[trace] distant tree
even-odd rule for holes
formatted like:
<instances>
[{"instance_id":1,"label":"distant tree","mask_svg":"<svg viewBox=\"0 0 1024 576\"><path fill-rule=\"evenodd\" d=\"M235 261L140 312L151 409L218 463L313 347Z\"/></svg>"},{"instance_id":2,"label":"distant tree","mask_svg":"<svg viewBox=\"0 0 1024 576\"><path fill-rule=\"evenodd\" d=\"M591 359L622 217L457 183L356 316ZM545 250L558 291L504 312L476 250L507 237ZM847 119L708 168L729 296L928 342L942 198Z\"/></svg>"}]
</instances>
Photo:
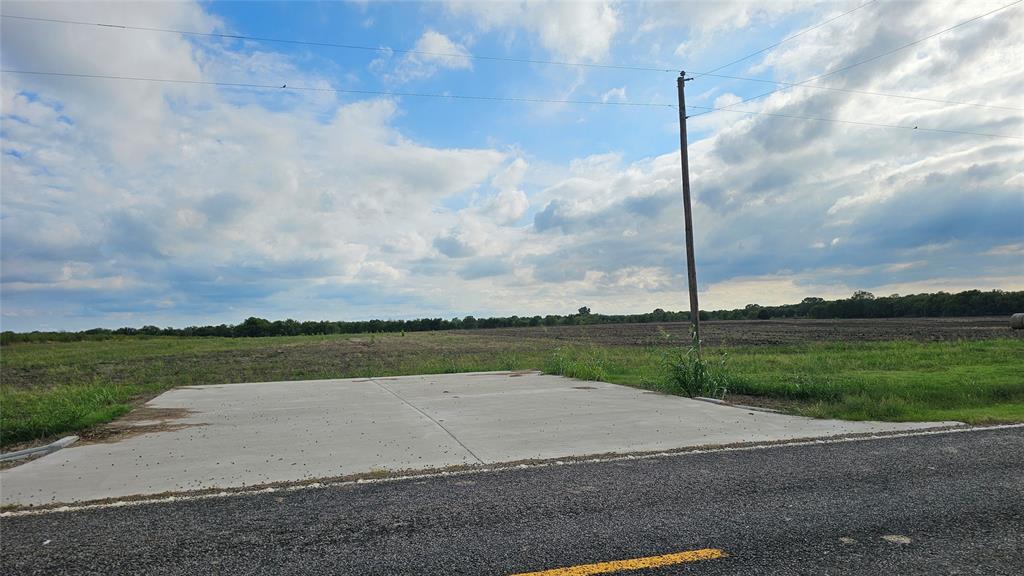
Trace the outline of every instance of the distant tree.
<instances>
[{"instance_id":1,"label":"distant tree","mask_svg":"<svg viewBox=\"0 0 1024 576\"><path fill-rule=\"evenodd\" d=\"M234 331L236 336L249 337L253 337L268 336L271 330L272 323L265 319L254 317L249 317L242 323L236 326Z\"/></svg>"},{"instance_id":2,"label":"distant tree","mask_svg":"<svg viewBox=\"0 0 1024 576\"><path fill-rule=\"evenodd\" d=\"M593 313L589 307L578 308L578 314L537 316L519 316L479 318L468 316L461 319L424 318L407 320L313 321L298 322L292 319L272 321L251 316L238 325L192 326L181 328L165 328L149 325L140 328L124 327L113 330L98 328L77 332L38 332L18 333L7 331L0 334L0 346L23 342L68 342L140 335L154 336L165 335L192 337L236 337L281 336L303 334L347 334L373 332L394 332L529 326L547 326L649 322L683 322L689 320L689 312L658 309L644 314L610 315ZM730 310L700 311L700 319L731 320L804 317L809 318L871 318L985 315L1005 315L1024 310L1024 291L969 290L954 294L944 292L876 297L869 292L859 290L848 298L828 301L817 297L808 297L796 304L769 306L750 304L743 308Z\"/></svg>"}]
</instances>

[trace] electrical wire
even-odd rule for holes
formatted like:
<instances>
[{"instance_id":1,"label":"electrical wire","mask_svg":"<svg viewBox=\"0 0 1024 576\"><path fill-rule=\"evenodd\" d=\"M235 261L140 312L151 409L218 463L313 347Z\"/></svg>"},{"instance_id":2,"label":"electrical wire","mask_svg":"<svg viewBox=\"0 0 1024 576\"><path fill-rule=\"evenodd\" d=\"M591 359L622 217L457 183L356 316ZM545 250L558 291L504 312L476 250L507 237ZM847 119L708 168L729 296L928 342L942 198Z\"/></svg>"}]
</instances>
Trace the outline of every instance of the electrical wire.
<instances>
[{"instance_id":1,"label":"electrical wire","mask_svg":"<svg viewBox=\"0 0 1024 576\"><path fill-rule=\"evenodd\" d=\"M396 49L355 45L216 33L206 33L173 29L146 27L94 22L2 14L3 18L40 22L92 26L121 29L256 41L270 42L394 53L424 55L522 63L645 71L667 72L676 73L673 69L582 63L449 53ZM714 74L719 70L762 53L879 1L871 0L852 9L743 57L705 72L692 72L694 78L704 76L743 81L766 83L789 87L803 86L808 88L923 101L947 104L1020 111L1024 109L959 101L954 101L900 94L839 88L729 75Z\"/></svg>"},{"instance_id":2,"label":"electrical wire","mask_svg":"<svg viewBox=\"0 0 1024 576\"><path fill-rule=\"evenodd\" d=\"M743 61L772 49L780 45L846 16L878 1L879 0L870 0L846 12L783 39L775 43L737 59L717 67L707 72L697 72L693 73L693 77L707 76L711 76L713 73Z\"/></svg>"},{"instance_id":3,"label":"electrical wire","mask_svg":"<svg viewBox=\"0 0 1024 576\"><path fill-rule=\"evenodd\" d=\"M1024 137L1001 134L985 133L947 129L929 128L916 125L900 125L822 117L817 117L770 112L737 110L722 107L718 108L701 106L688 106L688 108L702 109L707 111L687 118L691 118L715 111L721 111L751 115L756 115L833 123L883 128L902 129L915 131L978 136L994 138L1018 140L1024 141Z\"/></svg>"},{"instance_id":4,"label":"electrical wire","mask_svg":"<svg viewBox=\"0 0 1024 576\"><path fill-rule=\"evenodd\" d=\"M309 46L378 52L388 54L406 54L447 58L458 58L491 61L503 61L530 64L557 65L557 66L675 73L679 71L662 67L650 67L589 63L478 55L463 53L450 53L408 49L398 49L360 45L241 35L221 33L211 33L163 28L136 26L51 18L33 17L16 15L0 14L0 18L15 19L29 21L103 27L130 30L178 34L192 36Z\"/></svg>"},{"instance_id":5,"label":"electrical wire","mask_svg":"<svg viewBox=\"0 0 1024 576\"><path fill-rule=\"evenodd\" d=\"M865 59L793 84L798 87L807 83L840 73L861 65L874 61L907 48L921 43L937 36L978 20L1016 5L1024 0L1015 0L1015 1L997 8L921 38L887 51ZM745 103L788 89L789 85L738 101L722 108L730 108ZM711 113L704 112L695 116Z\"/></svg>"},{"instance_id":6,"label":"electrical wire","mask_svg":"<svg viewBox=\"0 0 1024 576\"><path fill-rule=\"evenodd\" d=\"M634 66L528 59L467 54L463 53L448 53L407 49L395 49L384 47L311 41L218 33L212 33L153 27L149 27L53 18L0 14L0 17L28 21L102 27L119 29L177 34L235 40L241 40L299 45L392 53L421 55L437 57L475 59L481 60L580 67L675 73L677 70L660 67ZM705 75L722 69L771 49L781 44L821 27L878 1L871 0L853 9L736 60L718 67L706 73L696 73L700 75Z\"/></svg>"},{"instance_id":7,"label":"electrical wire","mask_svg":"<svg viewBox=\"0 0 1024 576\"><path fill-rule=\"evenodd\" d=\"M708 73L704 76L742 81L772 84L789 87L801 87L821 90L895 98L923 101L928 102L1012 111L1024 111L1024 108L1018 107L985 104L967 101L949 100L893 93L843 88L764 79Z\"/></svg>"},{"instance_id":8,"label":"electrical wire","mask_svg":"<svg viewBox=\"0 0 1024 576\"><path fill-rule=\"evenodd\" d=\"M237 88L301 91L401 97L412 97L515 102L535 103L580 104L628 107L650 107L677 108L677 104L590 100L550 99L469 95L461 95L445 93L429 93L330 88L246 83L176 79L166 79L142 77L51 72L3 69L2 73L27 75L95 79L102 79L194 85L219 86Z\"/></svg>"},{"instance_id":9,"label":"electrical wire","mask_svg":"<svg viewBox=\"0 0 1024 576\"><path fill-rule=\"evenodd\" d=\"M678 108L677 104L661 103L639 103L592 100L581 100L528 98L432 93L402 92L328 88L262 84L174 79L163 79L142 77L49 72L3 69L1 73L85 79L98 79L227 87L278 91L287 90L399 97L415 97L462 100L565 104L604 105L624 107ZM706 111L690 117L702 115L714 111L723 111L751 115L760 115L803 120L887 128L902 129L1018 140L1024 140L1024 137L1020 137L1008 135L880 123L757 111L736 110L724 107L710 107L693 105L687 107Z\"/></svg>"}]
</instances>

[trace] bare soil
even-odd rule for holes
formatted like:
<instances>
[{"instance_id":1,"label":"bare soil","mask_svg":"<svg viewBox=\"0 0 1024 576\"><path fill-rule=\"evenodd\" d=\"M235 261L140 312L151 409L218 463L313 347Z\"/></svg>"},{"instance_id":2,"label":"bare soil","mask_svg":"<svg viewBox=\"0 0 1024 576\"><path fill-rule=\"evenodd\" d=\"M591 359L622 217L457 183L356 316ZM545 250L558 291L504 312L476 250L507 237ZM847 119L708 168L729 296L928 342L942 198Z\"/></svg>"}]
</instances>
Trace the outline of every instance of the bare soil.
<instances>
[{"instance_id":1,"label":"bare soil","mask_svg":"<svg viewBox=\"0 0 1024 576\"><path fill-rule=\"evenodd\" d=\"M900 340L931 341L981 340L995 338L1024 338L1024 330L1011 330L1008 317L926 318L819 320L805 319L771 320L709 321L701 322L701 339L704 344L714 346L746 346L792 344L815 342L851 342ZM472 334L495 339L548 339L570 343L589 343L603 345L647 346L665 343L667 333L673 342L689 340L689 323L668 323L580 325L572 326L488 329L455 332L459 334Z\"/></svg>"}]
</instances>

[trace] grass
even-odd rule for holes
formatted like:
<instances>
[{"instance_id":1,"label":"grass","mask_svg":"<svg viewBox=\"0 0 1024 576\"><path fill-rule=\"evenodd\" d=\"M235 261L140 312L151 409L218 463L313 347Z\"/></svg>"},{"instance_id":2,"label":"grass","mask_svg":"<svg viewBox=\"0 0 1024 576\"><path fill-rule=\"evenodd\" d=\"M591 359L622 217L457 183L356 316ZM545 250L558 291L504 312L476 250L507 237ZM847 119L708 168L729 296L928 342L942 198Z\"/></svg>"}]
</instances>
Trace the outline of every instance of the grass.
<instances>
[{"instance_id":1,"label":"grass","mask_svg":"<svg viewBox=\"0 0 1024 576\"><path fill-rule=\"evenodd\" d=\"M499 370L536 369L586 380L599 380L685 394L665 357L684 360L685 350L664 345L628 346L566 345L537 330L536 335L502 339L486 333L433 333L290 337L242 339L153 337L62 343L17 344L0 348L0 444L7 445L78 431L111 420L131 409L134 401L179 385ZM993 339L980 341L827 343L781 346L731 347L724 367L715 366L716 386L730 393L770 400L792 412L817 417L903 421L958 420L975 423L1024 421L1024 340ZM705 349L710 362L725 349Z\"/></svg>"}]
</instances>

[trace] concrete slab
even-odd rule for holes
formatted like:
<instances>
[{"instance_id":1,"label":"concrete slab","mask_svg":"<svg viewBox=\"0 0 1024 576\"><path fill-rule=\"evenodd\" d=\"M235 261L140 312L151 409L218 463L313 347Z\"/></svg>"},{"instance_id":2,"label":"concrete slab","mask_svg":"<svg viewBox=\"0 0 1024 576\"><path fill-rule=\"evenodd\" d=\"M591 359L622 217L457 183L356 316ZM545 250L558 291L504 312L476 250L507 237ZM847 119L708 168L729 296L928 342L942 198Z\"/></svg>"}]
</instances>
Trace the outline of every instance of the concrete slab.
<instances>
[{"instance_id":1,"label":"concrete slab","mask_svg":"<svg viewBox=\"0 0 1024 576\"><path fill-rule=\"evenodd\" d=\"M108 443L80 444L0 473L0 503L35 505L215 488L228 488L338 476L382 470L419 469L466 464L484 464L618 452L652 451L711 444L780 440L856 433L910 430L956 423L888 423L817 420L724 406L599 382L586 382L535 373L519 374L501 372L359 379L240 384L177 388L147 402L146 419L126 427L127 433ZM174 416L172 421L158 419L161 410Z\"/></svg>"}]
</instances>

